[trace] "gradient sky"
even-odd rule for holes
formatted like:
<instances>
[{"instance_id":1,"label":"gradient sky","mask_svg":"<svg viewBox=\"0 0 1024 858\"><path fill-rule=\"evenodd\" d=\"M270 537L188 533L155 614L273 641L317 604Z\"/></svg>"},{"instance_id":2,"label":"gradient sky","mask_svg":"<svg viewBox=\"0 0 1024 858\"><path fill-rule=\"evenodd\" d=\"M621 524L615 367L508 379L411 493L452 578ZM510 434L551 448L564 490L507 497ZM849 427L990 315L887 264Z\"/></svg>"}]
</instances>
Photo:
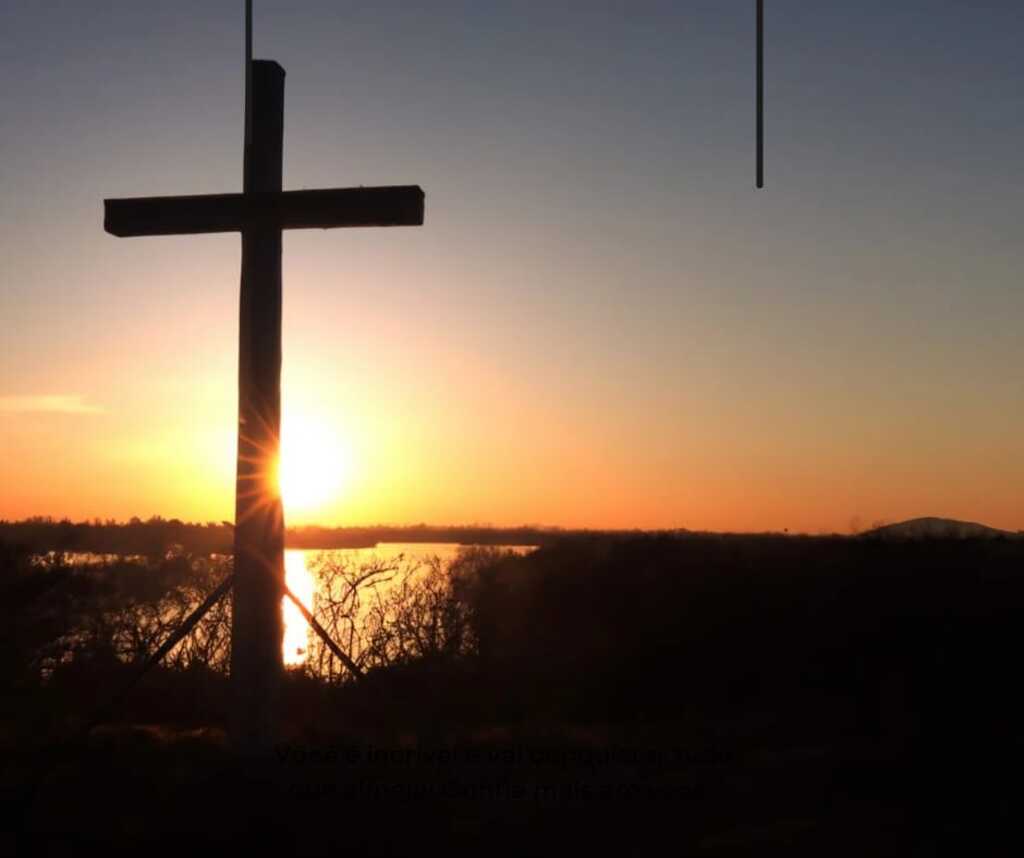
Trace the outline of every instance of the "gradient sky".
<instances>
[{"instance_id":1,"label":"gradient sky","mask_svg":"<svg viewBox=\"0 0 1024 858\"><path fill-rule=\"evenodd\" d=\"M284 417L331 437L346 476L330 502L286 517L335 524L430 522L844 532L877 521L935 514L1024 529L1024 291L1020 286L1024 247L1024 99L1020 2L767 0L767 189L753 189L753 0L684 2L256 2L255 53L286 67L285 188L418 183L427 191L425 227L285 233ZM237 235L117 239L102 232L104 197L240 191L243 73L241 1L5 2L0 12L0 319L0 516L231 518L233 513L239 239Z\"/></svg>"}]
</instances>

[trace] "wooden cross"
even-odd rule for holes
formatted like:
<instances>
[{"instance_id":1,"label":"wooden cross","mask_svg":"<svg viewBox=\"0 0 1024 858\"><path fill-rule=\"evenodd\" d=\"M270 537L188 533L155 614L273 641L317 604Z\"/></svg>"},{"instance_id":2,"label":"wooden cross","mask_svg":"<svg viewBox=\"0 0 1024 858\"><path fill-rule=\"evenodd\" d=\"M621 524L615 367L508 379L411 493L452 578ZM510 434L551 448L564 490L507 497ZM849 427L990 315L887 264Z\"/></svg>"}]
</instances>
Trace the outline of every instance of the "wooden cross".
<instances>
[{"instance_id":1,"label":"wooden cross","mask_svg":"<svg viewBox=\"0 0 1024 858\"><path fill-rule=\"evenodd\" d=\"M281 257L283 229L418 225L423 224L424 194L419 185L282 192L284 68L272 61L251 59L251 10L247 8L246 47L246 135L243 194L105 199L105 230L118 237L228 232L242 233L239 345L239 393L231 673L233 703L229 728L235 747L246 752L266 751L277 738L277 702L283 669L281 604L284 591L284 521L275 472L279 450L281 342Z\"/></svg>"}]
</instances>

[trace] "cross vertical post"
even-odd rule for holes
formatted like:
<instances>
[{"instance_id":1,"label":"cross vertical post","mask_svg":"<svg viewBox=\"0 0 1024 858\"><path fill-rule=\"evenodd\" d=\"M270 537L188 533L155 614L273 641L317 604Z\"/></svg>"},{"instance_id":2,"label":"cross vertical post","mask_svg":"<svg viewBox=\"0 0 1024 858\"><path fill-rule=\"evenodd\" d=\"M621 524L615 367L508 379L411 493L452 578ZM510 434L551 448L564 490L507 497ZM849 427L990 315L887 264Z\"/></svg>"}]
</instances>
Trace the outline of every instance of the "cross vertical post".
<instances>
[{"instance_id":1,"label":"cross vertical post","mask_svg":"<svg viewBox=\"0 0 1024 858\"><path fill-rule=\"evenodd\" d=\"M282 652L283 626L281 607L284 590L284 520L276 472L279 457L282 293L282 234L280 224L270 219L251 219L241 231L242 253L240 297L238 439L234 557L235 573L231 652L232 740L240 752L266 751L276 739L277 706L283 669ZM282 190L284 68L272 61L251 62L251 139L247 141L245 193L274 193Z\"/></svg>"}]
</instances>

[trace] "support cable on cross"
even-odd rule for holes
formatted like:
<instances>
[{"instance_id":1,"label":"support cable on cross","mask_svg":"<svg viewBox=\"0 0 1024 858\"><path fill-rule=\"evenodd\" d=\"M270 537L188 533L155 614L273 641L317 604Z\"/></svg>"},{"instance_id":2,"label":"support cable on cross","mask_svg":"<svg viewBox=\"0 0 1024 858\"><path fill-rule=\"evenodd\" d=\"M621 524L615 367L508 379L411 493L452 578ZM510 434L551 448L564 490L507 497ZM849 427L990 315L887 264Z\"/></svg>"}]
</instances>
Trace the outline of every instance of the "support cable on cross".
<instances>
[{"instance_id":1,"label":"support cable on cross","mask_svg":"<svg viewBox=\"0 0 1024 858\"><path fill-rule=\"evenodd\" d=\"M80 736L84 738L105 719L109 717L148 672L167 656L198 624L202 619L230 590L234 581L234 574L228 574L224 579L208 596L152 654L148 656L118 691L87 718L80 729ZM298 609L306 621L327 647L358 680L365 680L365 673L348 654L344 652L299 598L285 585L285 595Z\"/></svg>"}]
</instances>

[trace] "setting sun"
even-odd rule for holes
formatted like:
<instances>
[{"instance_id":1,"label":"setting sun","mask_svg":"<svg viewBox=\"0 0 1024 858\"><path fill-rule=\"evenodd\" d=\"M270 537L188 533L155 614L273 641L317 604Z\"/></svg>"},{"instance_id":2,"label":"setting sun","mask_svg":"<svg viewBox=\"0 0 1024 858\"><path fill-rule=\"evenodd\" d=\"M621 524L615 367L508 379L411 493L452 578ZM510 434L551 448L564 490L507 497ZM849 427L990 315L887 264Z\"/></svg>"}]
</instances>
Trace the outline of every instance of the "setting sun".
<instances>
[{"instance_id":1,"label":"setting sun","mask_svg":"<svg viewBox=\"0 0 1024 858\"><path fill-rule=\"evenodd\" d=\"M310 512L335 499L343 489L350 473L350 463L348 453L340 438L329 430L325 423L286 413L282 418L281 445L278 480L286 514L293 512Z\"/></svg>"}]
</instances>

